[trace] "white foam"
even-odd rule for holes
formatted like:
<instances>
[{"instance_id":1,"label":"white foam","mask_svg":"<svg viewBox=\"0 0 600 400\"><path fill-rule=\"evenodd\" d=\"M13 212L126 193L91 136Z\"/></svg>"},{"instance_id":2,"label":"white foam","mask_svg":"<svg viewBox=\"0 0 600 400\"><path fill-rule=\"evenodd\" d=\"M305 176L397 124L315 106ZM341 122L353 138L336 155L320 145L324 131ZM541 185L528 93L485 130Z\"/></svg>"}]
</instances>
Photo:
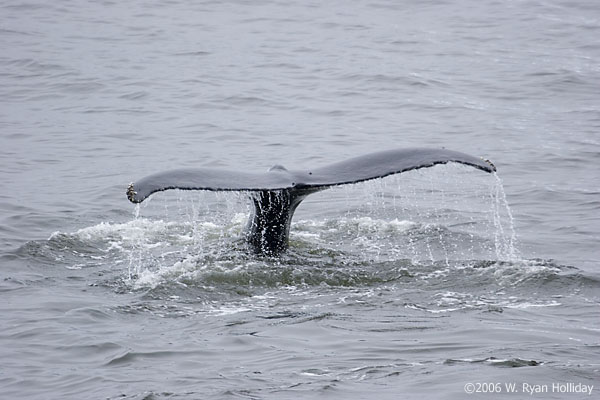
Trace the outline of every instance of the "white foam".
<instances>
[{"instance_id":1,"label":"white foam","mask_svg":"<svg viewBox=\"0 0 600 400\"><path fill-rule=\"evenodd\" d=\"M351 229L359 229L363 231L390 231L403 232L413 228L419 224L411 221L395 219L391 220L378 219L367 216L363 217L342 217L334 219L326 219L317 221L313 220L302 220L294 223L293 227L297 229L306 230L316 229L330 231L328 232Z\"/></svg>"},{"instance_id":2,"label":"white foam","mask_svg":"<svg viewBox=\"0 0 600 400\"><path fill-rule=\"evenodd\" d=\"M155 288L165 281L180 279L183 276L188 276L193 275L203 266L198 266L198 257L194 256L180 261L178 261L171 265L162 267L155 271L147 269L143 269L138 273L136 278L132 279L133 287L136 289L149 288Z\"/></svg>"},{"instance_id":3,"label":"white foam","mask_svg":"<svg viewBox=\"0 0 600 400\"><path fill-rule=\"evenodd\" d=\"M505 308L518 309L536 308L539 307L554 307L562 305L562 303L555 301L549 301L551 302L543 303L536 303L526 302L514 304L497 304L500 306Z\"/></svg>"},{"instance_id":4,"label":"white foam","mask_svg":"<svg viewBox=\"0 0 600 400\"><path fill-rule=\"evenodd\" d=\"M338 226L343 229L351 228L363 231L378 232L404 232L417 226L419 224L409 221L396 219L389 221L381 219L376 219L366 216L364 217L348 218L344 217L339 219Z\"/></svg>"},{"instance_id":5,"label":"white foam","mask_svg":"<svg viewBox=\"0 0 600 400\"><path fill-rule=\"evenodd\" d=\"M208 311L208 313L216 316L220 316L231 315L244 312L252 311L252 309L247 307L239 306L220 306L219 308L213 309Z\"/></svg>"},{"instance_id":6,"label":"white foam","mask_svg":"<svg viewBox=\"0 0 600 400\"><path fill-rule=\"evenodd\" d=\"M520 260L512 263L498 263L494 264L494 276L500 284L514 286L526 280L541 274L555 274L560 272L560 269L554 265L549 265L543 261L535 260Z\"/></svg>"}]
</instances>

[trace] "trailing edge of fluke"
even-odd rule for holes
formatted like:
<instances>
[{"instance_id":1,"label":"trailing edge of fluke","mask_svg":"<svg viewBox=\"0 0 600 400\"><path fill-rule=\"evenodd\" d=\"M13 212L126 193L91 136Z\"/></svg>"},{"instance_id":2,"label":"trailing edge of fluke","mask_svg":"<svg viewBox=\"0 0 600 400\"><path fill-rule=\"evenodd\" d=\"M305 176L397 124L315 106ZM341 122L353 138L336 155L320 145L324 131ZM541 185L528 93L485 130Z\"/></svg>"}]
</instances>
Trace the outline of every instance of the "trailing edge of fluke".
<instances>
[{"instance_id":1,"label":"trailing edge of fluke","mask_svg":"<svg viewBox=\"0 0 600 400\"><path fill-rule=\"evenodd\" d=\"M488 160L463 153L444 149L406 148L368 154L326 166L306 171L290 171L278 164L265 173L253 173L203 168L177 169L150 175L127 187L127 198L134 203L140 203L154 193L171 189L222 191L248 191L254 205L253 212L249 219L245 235L247 241L255 252L267 255L277 255L287 249L291 219L296 208L307 195L334 186L357 183L417 169L453 162L467 165L489 173L496 172L495 166Z\"/></svg>"}]
</instances>

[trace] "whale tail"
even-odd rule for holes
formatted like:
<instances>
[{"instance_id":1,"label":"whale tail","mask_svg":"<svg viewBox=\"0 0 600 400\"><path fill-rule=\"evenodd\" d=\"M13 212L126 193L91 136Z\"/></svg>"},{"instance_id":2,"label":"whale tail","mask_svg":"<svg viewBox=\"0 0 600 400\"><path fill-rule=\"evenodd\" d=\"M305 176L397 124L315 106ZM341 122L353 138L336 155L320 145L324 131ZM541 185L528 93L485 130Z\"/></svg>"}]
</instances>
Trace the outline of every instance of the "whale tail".
<instances>
[{"instance_id":1,"label":"whale tail","mask_svg":"<svg viewBox=\"0 0 600 400\"><path fill-rule=\"evenodd\" d=\"M304 198L310 194L335 186L362 182L408 171L451 162L465 164L489 173L496 171L495 167L490 161L454 151L443 149L409 148L369 154L308 171L289 171L278 164L265 173L250 173L202 168L180 169L163 172L148 176L135 183L130 184L127 190L127 198L134 203L140 203L154 193L172 189L222 191L242 191L249 192L254 208L247 225L245 236L250 247L258 253L269 255L278 255L287 249L291 221L295 210Z\"/></svg>"}]
</instances>

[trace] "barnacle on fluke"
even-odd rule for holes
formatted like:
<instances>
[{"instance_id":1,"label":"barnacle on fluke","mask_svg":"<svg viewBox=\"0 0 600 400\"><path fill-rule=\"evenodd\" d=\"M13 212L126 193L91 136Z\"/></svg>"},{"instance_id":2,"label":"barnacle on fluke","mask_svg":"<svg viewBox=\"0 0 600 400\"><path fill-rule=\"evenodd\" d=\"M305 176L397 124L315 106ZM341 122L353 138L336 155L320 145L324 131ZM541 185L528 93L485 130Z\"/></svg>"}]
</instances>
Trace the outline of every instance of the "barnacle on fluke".
<instances>
[{"instance_id":1,"label":"barnacle on fluke","mask_svg":"<svg viewBox=\"0 0 600 400\"><path fill-rule=\"evenodd\" d=\"M482 160L489 164L492 168L495 173L496 169L496 168L494 164L488 159L481 157Z\"/></svg>"},{"instance_id":2,"label":"barnacle on fluke","mask_svg":"<svg viewBox=\"0 0 600 400\"><path fill-rule=\"evenodd\" d=\"M135 202L135 197L137 194L138 193L134 191L134 185L135 184L131 183L128 185L127 192L127 197L131 202Z\"/></svg>"}]
</instances>

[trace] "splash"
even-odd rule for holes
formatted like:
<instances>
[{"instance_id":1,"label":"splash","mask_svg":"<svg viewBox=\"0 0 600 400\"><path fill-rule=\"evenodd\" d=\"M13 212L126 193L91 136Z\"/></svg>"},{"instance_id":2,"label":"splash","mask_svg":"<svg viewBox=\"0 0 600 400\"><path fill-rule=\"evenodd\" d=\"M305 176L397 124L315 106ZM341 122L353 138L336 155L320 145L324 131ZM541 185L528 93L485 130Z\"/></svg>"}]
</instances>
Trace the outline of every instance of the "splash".
<instances>
[{"instance_id":1,"label":"splash","mask_svg":"<svg viewBox=\"0 0 600 400\"><path fill-rule=\"evenodd\" d=\"M154 275L162 269L168 269L175 266L175 271L182 260L194 259L195 255L205 255L218 260L224 257L231 248L230 244L239 237L247 217L247 205L243 202L245 194L211 192L187 193L175 192L177 197L162 195L163 199L149 206L150 202L143 202L144 217L139 204L135 206L133 226L146 226L147 231L137 235L128 236L126 240L128 246L128 280L135 286L137 281L151 283ZM164 223L163 217L169 221Z\"/></svg>"},{"instance_id":2,"label":"splash","mask_svg":"<svg viewBox=\"0 0 600 400\"><path fill-rule=\"evenodd\" d=\"M489 174L480 176L463 166L445 166L425 171L419 171L332 189L313 195L303 202L292 225L289 251L300 267L311 257L319 258L323 264L348 265L356 262L368 265L406 260L414 264L444 266L446 270L468 259L477 264L481 260L514 261L519 259L513 218L500 177L490 180ZM256 260L245 246L242 233L250 212L250 193L222 192L191 192L175 191L155 196L154 202L135 206L131 229L147 227L148 231L130 235L127 241L128 280L133 284L154 287L158 283L185 276L192 277L194 269L207 273L224 263L230 268ZM269 267L278 260L265 260Z\"/></svg>"}]
</instances>

